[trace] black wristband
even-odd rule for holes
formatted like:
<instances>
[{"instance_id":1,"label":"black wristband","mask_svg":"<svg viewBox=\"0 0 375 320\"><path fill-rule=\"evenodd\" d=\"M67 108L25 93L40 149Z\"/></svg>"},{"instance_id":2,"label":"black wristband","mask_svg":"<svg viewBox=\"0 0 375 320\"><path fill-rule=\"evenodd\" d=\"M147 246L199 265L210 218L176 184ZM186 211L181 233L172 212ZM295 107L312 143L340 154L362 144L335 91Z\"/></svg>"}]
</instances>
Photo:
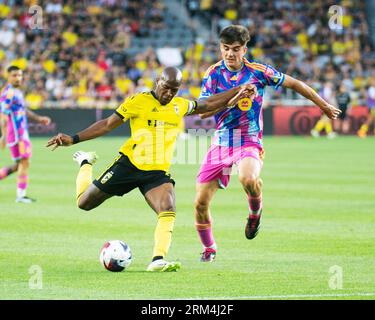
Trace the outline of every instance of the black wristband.
<instances>
[{"instance_id":1,"label":"black wristband","mask_svg":"<svg viewBox=\"0 0 375 320\"><path fill-rule=\"evenodd\" d=\"M72 136L73 142L73 144L76 144L80 142L80 139L78 134L74 134L76 135Z\"/></svg>"}]
</instances>

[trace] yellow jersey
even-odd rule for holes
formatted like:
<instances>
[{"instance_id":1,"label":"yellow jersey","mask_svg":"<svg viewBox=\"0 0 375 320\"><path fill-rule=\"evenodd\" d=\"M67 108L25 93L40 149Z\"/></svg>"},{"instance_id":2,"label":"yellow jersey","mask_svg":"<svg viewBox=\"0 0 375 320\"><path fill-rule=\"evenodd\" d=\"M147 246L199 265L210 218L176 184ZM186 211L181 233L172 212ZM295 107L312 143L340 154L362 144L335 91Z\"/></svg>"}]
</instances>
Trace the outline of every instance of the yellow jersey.
<instances>
[{"instance_id":1,"label":"yellow jersey","mask_svg":"<svg viewBox=\"0 0 375 320\"><path fill-rule=\"evenodd\" d=\"M163 105L156 99L153 92L142 92L129 97L116 109L116 114L120 116L124 122L130 119L131 137L124 144L119 151L128 157L130 160L138 169L147 171L154 170L160 170L168 172L172 159L175 147L176 139L181 130L181 124L184 116L190 114L195 110L197 103L181 97L174 97L169 104Z\"/></svg>"}]
</instances>

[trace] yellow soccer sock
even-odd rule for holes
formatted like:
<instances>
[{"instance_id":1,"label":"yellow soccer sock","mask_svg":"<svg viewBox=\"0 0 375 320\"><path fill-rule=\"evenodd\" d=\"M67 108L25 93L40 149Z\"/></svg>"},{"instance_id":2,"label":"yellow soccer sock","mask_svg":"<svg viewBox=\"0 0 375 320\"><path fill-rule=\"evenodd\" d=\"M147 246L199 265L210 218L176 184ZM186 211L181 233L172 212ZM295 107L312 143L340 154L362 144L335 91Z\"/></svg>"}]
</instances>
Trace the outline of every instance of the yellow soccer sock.
<instances>
[{"instance_id":1,"label":"yellow soccer sock","mask_svg":"<svg viewBox=\"0 0 375 320\"><path fill-rule=\"evenodd\" d=\"M85 164L80 167L80 168L76 181L76 192L77 202L78 204L80 198L85 191L92 182L92 165L90 164Z\"/></svg>"},{"instance_id":2,"label":"yellow soccer sock","mask_svg":"<svg viewBox=\"0 0 375 320\"><path fill-rule=\"evenodd\" d=\"M165 212L160 212L158 216L158 220L155 231L154 236L154 244L153 257L163 257L163 258L167 255L172 239L172 234L175 220L176 212L167 211Z\"/></svg>"},{"instance_id":3,"label":"yellow soccer sock","mask_svg":"<svg viewBox=\"0 0 375 320\"><path fill-rule=\"evenodd\" d=\"M328 121L325 126L325 130L327 135L331 133L333 131L332 124L330 121Z\"/></svg>"},{"instance_id":4,"label":"yellow soccer sock","mask_svg":"<svg viewBox=\"0 0 375 320\"><path fill-rule=\"evenodd\" d=\"M367 133L368 131L368 125L364 124L360 127L359 131L364 132L362 133Z\"/></svg>"},{"instance_id":5,"label":"yellow soccer sock","mask_svg":"<svg viewBox=\"0 0 375 320\"><path fill-rule=\"evenodd\" d=\"M325 121L323 120L319 120L316 124L314 128L315 131L320 132L322 131L325 125Z\"/></svg>"}]
</instances>

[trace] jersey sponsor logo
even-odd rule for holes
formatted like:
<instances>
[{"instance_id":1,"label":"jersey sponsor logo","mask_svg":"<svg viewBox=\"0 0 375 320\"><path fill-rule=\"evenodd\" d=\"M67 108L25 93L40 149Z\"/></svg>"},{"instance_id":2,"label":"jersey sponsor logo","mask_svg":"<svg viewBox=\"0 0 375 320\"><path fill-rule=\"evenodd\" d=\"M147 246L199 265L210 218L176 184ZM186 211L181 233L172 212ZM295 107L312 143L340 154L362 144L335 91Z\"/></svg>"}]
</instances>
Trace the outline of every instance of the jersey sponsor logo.
<instances>
[{"instance_id":1,"label":"jersey sponsor logo","mask_svg":"<svg viewBox=\"0 0 375 320\"><path fill-rule=\"evenodd\" d=\"M252 105L252 100L248 98L244 98L240 100L239 99L238 106L242 111L247 111L251 109Z\"/></svg>"},{"instance_id":2,"label":"jersey sponsor logo","mask_svg":"<svg viewBox=\"0 0 375 320\"><path fill-rule=\"evenodd\" d=\"M108 180L112 178L113 174L114 174L113 171L110 171L108 172L103 176L101 180L100 179L101 184L105 184Z\"/></svg>"},{"instance_id":3,"label":"jersey sponsor logo","mask_svg":"<svg viewBox=\"0 0 375 320\"><path fill-rule=\"evenodd\" d=\"M147 120L149 128L150 127L157 127L172 126L174 127L178 126L178 123L162 121L160 120Z\"/></svg>"}]
</instances>

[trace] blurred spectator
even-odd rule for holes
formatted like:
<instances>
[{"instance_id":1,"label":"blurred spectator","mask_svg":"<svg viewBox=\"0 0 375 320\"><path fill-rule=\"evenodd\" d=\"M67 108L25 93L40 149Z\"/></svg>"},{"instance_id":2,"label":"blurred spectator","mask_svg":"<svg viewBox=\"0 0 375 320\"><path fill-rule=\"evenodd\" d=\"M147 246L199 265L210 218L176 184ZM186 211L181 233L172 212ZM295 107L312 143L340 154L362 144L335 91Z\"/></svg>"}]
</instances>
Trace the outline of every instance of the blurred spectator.
<instances>
[{"instance_id":1,"label":"blurred spectator","mask_svg":"<svg viewBox=\"0 0 375 320\"><path fill-rule=\"evenodd\" d=\"M9 64L15 64L25 71L25 88L29 104L34 108L58 102L61 107L70 106L97 107L96 101L102 101L104 106L115 107L127 94L152 89L152 84L162 67L156 55L154 45L140 54L133 51L133 47L140 38L153 35L155 30L161 30L169 35L174 32L166 27L166 9L164 0L88 0L84 1L64 0L42 1L5 1L0 3L0 56L1 76ZM248 58L271 64L279 69L305 81L318 91L322 90L323 84L328 81L335 84L343 82L350 91L353 104L365 101L368 84L375 66L375 53L370 41L364 2L324 0L306 1L284 0L185 0L186 6L192 17L202 19L216 34L225 25L239 23L247 26L252 36L248 46ZM186 85L180 89L180 94L192 98L197 98L204 71L219 59L217 44L213 41L206 42L199 40L182 52L184 61L181 67ZM333 3L344 7L343 30L330 30L328 10ZM30 16L27 9L35 3L43 8L43 29L33 29L29 27ZM267 91L267 101L283 98L296 99L300 98L281 89Z\"/></svg>"}]
</instances>

